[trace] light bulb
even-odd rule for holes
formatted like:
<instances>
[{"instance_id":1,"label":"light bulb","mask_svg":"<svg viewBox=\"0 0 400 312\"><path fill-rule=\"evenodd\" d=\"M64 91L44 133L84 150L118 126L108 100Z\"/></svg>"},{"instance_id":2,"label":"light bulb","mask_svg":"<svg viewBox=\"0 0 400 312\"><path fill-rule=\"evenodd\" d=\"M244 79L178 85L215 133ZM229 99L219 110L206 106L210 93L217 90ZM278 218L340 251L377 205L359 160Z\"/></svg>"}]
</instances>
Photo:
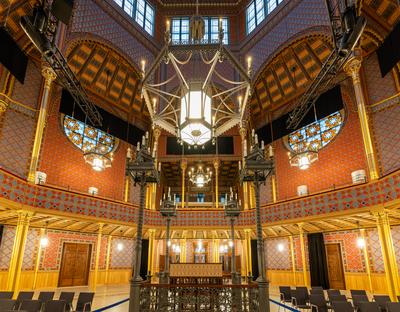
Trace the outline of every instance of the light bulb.
<instances>
[{"instance_id":1,"label":"light bulb","mask_svg":"<svg viewBox=\"0 0 400 312\"><path fill-rule=\"evenodd\" d=\"M124 247L123 243L118 243L117 245L117 249L118 251L122 251L124 248Z\"/></svg>"},{"instance_id":2,"label":"light bulb","mask_svg":"<svg viewBox=\"0 0 400 312\"><path fill-rule=\"evenodd\" d=\"M233 245L233 241L229 241L228 245L229 243L229 247L231 247L232 249Z\"/></svg>"},{"instance_id":3,"label":"light bulb","mask_svg":"<svg viewBox=\"0 0 400 312\"><path fill-rule=\"evenodd\" d=\"M280 252L283 252L284 250L285 249L283 244L281 243L280 242L277 246L277 250Z\"/></svg>"},{"instance_id":4,"label":"light bulb","mask_svg":"<svg viewBox=\"0 0 400 312\"><path fill-rule=\"evenodd\" d=\"M42 248L46 248L48 246L49 242L49 240L47 236L43 236L40 240L40 244Z\"/></svg>"},{"instance_id":5,"label":"light bulb","mask_svg":"<svg viewBox=\"0 0 400 312\"><path fill-rule=\"evenodd\" d=\"M361 249L365 248L365 239L361 237L360 237L358 238L357 239L357 247Z\"/></svg>"}]
</instances>

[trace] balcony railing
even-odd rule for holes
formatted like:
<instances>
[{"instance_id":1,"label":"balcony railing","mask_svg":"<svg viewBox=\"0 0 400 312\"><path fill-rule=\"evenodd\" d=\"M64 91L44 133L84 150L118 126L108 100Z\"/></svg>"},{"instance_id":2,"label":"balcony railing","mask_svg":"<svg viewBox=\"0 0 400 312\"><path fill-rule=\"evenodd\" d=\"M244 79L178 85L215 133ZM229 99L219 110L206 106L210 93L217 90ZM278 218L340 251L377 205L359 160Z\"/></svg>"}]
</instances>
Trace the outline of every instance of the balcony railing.
<instances>
[{"instance_id":1,"label":"balcony railing","mask_svg":"<svg viewBox=\"0 0 400 312\"><path fill-rule=\"evenodd\" d=\"M187 284L175 285L167 284L157 284L143 283L141 287L140 298L140 311L146 312L165 311L176 311L187 312L191 311L238 312L254 312L259 311L258 288L257 284L237 285L219 285Z\"/></svg>"}]
</instances>

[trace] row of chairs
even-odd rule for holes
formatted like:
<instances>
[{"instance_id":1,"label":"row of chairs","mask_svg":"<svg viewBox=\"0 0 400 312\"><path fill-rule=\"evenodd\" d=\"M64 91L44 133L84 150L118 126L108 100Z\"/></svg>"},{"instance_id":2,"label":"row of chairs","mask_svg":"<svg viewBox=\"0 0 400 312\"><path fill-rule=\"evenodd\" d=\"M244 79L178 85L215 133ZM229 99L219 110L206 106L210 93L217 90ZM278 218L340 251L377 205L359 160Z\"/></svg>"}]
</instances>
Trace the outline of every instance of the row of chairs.
<instances>
[{"instance_id":1,"label":"row of chairs","mask_svg":"<svg viewBox=\"0 0 400 312\"><path fill-rule=\"evenodd\" d=\"M94 297L94 293L90 292L80 292L78 298L74 311L73 306L73 302L75 294L74 292L61 292L58 300L54 300L55 292L40 292L37 299L33 300L34 292L30 291L21 291L15 300L13 300L14 292L0 291L0 312L10 311L43 312L68 312L73 311L82 312L91 311L91 308Z\"/></svg>"},{"instance_id":2,"label":"row of chairs","mask_svg":"<svg viewBox=\"0 0 400 312\"><path fill-rule=\"evenodd\" d=\"M365 312L400 312L400 303L392 303L389 296L383 295L374 295L374 302L370 302L365 290L350 290L352 303L348 302L348 298L344 295L341 294L340 290L331 289L326 291L328 299L326 299L324 291L322 287L313 287L309 293L307 287L297 287L294 289L288 286L281 286L279 289L281 302L285 304L290 304L300 310L312 310L312 312L325 312L331 309L336 312L352 312L356 311Z\"/></svg>"}]
</instances>

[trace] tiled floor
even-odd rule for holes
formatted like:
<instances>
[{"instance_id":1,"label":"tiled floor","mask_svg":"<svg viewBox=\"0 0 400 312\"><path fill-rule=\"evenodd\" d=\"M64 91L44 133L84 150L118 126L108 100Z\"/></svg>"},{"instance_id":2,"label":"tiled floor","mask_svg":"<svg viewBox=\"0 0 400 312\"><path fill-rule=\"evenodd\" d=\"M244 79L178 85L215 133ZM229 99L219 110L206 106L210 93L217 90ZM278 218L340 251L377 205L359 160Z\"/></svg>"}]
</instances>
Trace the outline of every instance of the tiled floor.
<instances>
[{"instance_id":1,"label":"tiled floor","mask_svg":"<svg viewBox=\"0 0 400 312\"><path fill-rule=\"evenodd\" d=\"M122 300L128 298L129 294L129 285L111 285L107 286L98 286L96 292L94 299L93 310L107 306ZM87 287L66 287L62 288L55 289L56 293L55 298L58 298L59 293L62 291L74 291L76 294L76 299L79 292L92 291ZM106 311L113 312L128 312L128 301L116 307L112 308ZM272 286L270 294L272 298L276 300L278 297L278 288ZM277 312L279 308L275 305L271 303L271 312Z\"/></svg>"}]
</instances>

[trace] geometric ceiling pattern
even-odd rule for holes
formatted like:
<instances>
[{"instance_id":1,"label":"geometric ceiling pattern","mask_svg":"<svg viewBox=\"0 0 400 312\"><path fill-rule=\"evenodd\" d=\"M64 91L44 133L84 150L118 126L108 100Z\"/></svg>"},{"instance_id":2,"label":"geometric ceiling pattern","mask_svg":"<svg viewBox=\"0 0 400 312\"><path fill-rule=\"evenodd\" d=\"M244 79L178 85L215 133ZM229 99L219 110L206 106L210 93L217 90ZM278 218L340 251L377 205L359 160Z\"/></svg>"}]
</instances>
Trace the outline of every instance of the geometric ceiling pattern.
<instances>
[{"instance_id":1,"label":"geometric ceiling pattern","mask_svg":"<svg viewBox=\"0 0 400 312\"><path fill-rule=\"evenodd\" d=\"M87 40L78 42L73 45L69 46L67 53L67 61L72 70L88 92L92 95L101 99L106 103L105 109L118 116L126 119L129 113L131 121L138 121L144 124L148 123L148 113L142 101L140 94L140 81L139 74L132 65L128 62L119 53L107 46L97 42Z\"/></svg>"},{"instance_id":2,"label":"geometric ceiling pattern","mask_svg":"<svg viewBox=\"0 0 400 312\"><path fill-rule=\"evenodd\" d=\"M268 62L256 79L253 95L250 101L250 107L254 122L257 128L268 122L266 112L270 112L273 114L301 95L309 84L319 72L324 62L332 51L332 44L327 36L320 35L316 35L307 37L293 43L282 51ZM274 118L279 116L272 116Z\"/></svg>"}]
</instances>

